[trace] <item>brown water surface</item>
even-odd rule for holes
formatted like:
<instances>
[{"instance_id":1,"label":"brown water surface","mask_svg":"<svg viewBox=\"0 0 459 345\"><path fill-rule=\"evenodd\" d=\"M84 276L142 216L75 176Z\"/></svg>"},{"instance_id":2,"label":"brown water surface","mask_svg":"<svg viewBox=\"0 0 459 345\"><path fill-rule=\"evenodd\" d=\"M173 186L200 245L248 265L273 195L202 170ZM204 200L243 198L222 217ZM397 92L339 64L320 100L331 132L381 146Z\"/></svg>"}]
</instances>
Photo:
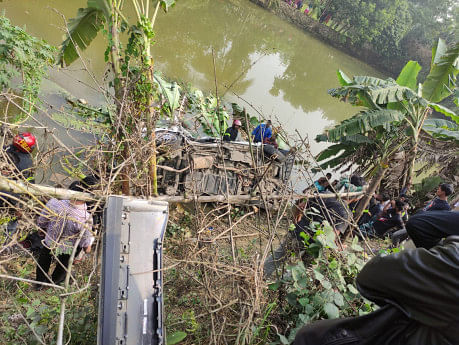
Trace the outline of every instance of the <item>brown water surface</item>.
<instances>
[{"instance_id":1,"label":"brown water surface","mask_svg":"<svg viewBox=\"0 0 459 345\"><path fill-rule=\"evenodd\" d=\"M365 64L333 48L246 0L181 0L167 14L160 13L156 26L156 43L153 50L156 65L166 76L184 81L202 90L215 92L212 49L215 53L218 89L220 94L226 93L228 100L237 100L236 94L262 112L265 116L274 120L275 125L281 125L292 135L299 133L312 139L325 128L356 113L357 109L331 98L326 91L338 85L336 74L337 69L342 69L349 75L381 75L377 71ZM15 25L25 26L31 34L42 38L54 45L59 45L63 36L63 16L68 19L74 17L78 8L87 5L85 0L4 0L0 6ZM98 91L97 83L104 84L103 77L106 67L104 60L105 39L101 33L84 54L86 62L93 74L91 75L84 70L81 61L65 69L54 68L50 74L50 79L77 97L94 102L102 102L103 98ZM312 151L317 152L324 146L311 140ZM127 8L127 16L134 21L133 13ZM257 114L246 104L248 111L253 115ZM227 85L233 85L231 89L226 92ZM128 8L131 2L125 1Z\"/></svg>"}]
</instances>

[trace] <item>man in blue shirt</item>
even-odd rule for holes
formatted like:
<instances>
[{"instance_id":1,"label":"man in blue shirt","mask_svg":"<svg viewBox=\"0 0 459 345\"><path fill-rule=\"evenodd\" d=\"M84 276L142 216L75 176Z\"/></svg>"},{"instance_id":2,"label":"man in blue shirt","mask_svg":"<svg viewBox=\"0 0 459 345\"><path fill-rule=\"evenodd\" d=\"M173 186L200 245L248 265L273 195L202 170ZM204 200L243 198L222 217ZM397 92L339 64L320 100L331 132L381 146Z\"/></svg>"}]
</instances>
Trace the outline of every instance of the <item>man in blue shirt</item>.
<instances>
[{"instance_id":1,"label":"man in blue shirt","mask_svg":"<svg viewBox=\"0 0 459 345\"><path fill-rule=\"evenodd\" d=\"M265 124L263 123L259 125L253 130L252 134L254 143L263 142L263 139L267 138L271 138L272 134L272 130L271 127L272 123L269 119Z\"/></svg>"}]
</instances>

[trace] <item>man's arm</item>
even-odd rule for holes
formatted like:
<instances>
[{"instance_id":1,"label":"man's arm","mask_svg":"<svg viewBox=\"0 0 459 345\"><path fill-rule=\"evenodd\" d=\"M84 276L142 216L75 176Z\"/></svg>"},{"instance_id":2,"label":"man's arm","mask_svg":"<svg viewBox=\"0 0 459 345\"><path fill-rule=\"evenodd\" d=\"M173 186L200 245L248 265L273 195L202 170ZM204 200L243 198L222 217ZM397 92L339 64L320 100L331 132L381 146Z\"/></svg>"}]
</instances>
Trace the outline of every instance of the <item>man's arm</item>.
<instances>
[{"instance_id":1,"label":"man's arm","mask_svg":"<svg viewBox=\"0 0 459 345\"><path fill-rule=\"evenodd\" d=\"M38 226L46 231L47 228L49 224L50 218L50 212L48 211L52 210L52 205L54 204L55 200L56 199L51 199L46 203L45 208L42 209L39 217L38 217L36 222Z\"/></svg>"},{"instance_id":2,"label":"man's arm","mask_svg":"<svg viewBox=\"0 0 459 345\"><path fill-rule=\"evenodd\" d=\"M91 251L91 245L93 240L93 236L91 232L91 230L93 226L92 216L90 214L87 220L83 225L82 227L82 231L84 231L80 244L80 247L84 248L85 252L88 253Z\"/></svg>"},{"instance_id":3,"label":"man's arm","mask_svg":"<svg viewBox=\"0 0 459 345\"><path fill-rule=\"evenodd\" d=\"M272 134L272 130L270 127L266 129L265 137L267 138L271 138Z\"/></svg>"}]
</instances>

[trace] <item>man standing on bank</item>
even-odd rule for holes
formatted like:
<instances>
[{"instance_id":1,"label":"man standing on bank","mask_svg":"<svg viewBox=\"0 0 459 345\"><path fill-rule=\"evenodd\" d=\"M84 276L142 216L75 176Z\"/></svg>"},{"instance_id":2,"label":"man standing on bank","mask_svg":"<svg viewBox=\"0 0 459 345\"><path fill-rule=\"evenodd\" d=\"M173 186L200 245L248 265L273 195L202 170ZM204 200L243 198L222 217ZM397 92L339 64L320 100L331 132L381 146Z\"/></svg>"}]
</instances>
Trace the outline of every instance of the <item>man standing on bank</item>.
<instances>
[{"instance_id":1,"label":"man standing on bank","mask_svg":"<svg viewBox=\"0 0 459 345\"><path fill-rule=\"evenodd\" d=\"M262 123L257 126L252 132L253 140L254 143L262 142L266 138L271 138L272 134L272 128L271 130L272 123L269 119L266 123Z\"/></svg>"},{"instance_id":2,"label":"man standing on bank","mask_svg":"<svg viewBox=\"0 0 459 345\"><path fill-rule=\"evenodd\" d=\"M87 210L87 206L84 201L74 200L60 200L52 198L46 205L37 221L37 225L46 232L43 249L41 249L36 272L36 280L40 282L48 282L58 285L64 281L66 276L69 260L75 245L80 238L75 257L83 250L87 253L91 252L92 235L90 231L92 227L92 218ZM79 181L75 181L69 186L69 190L83 192L88 190L88 186ZM56 258L56 266L52 274L50 282L48 274L53 256ZM37 285L35 289L40 289L43 285Z\"/></svg>"}]
</instances>

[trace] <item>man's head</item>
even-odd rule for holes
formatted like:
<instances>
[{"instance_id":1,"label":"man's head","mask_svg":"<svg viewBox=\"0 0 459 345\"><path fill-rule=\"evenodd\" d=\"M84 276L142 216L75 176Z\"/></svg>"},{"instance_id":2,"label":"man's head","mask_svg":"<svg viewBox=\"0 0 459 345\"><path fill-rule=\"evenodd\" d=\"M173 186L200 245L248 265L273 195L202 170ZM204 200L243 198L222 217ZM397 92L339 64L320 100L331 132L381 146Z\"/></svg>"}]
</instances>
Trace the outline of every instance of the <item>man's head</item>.
<instances>
[{"instance_id":1,"label":"man's head","mask_svg":"<svg viewBox=\"0 0 459 345\"><path fill-rule=\"evenodd\" d=\"M390 200L390 195L386 192L382 192L384 193L377 194L374 198L380 202L384 202Z\"/></svg>"},{"instance_id":2,"label":"man's head","mask_svg":"<svg viewBox=\"0 0 459 345\"><path fill-rule=\"evenodd\" d=\"M326 177L329 181L330 179L331 181L332 175L331 173L327 173L326 176Z\"/></svg>"},{"instance_id":3,"label":"man's head","mask_svg":"<svg viewBox=\"0 0 459 345\"><path fill-rule=\"evenodd\" d=\"M242 125L241 121L237 119L236 118L233 122L233 125L232 126L237 129L239 129Z\"/></svg>"},{"instance_id":4,"label":"man's head","mask_svg":"<svg viewBox=\"0 0 459 345\"><path fill-rule=\"evenodd\" d=\"M13 146L19 151L25 153L31 153L34 149L36 145L36 139L34 135L29 132L24 132L16 135L13 139Z\"/></svg>"},{"instance_id":5,"label":"man's head","mask_svg":"<svg viewBox=\"0 0 459 345\"><path fill-rule=\"evenodd\" d=\"M82 192L87 192L95 188L95 186L99 183L99 179L95 176L93 175L89 175L84 178L84 179L79 181L75 181L71 183L68 189L73 191Z\"/></svg>"},{"instance_id":6,"label":"man's head","mask_svg":"<svg viewBox=\"0 0 459 345\"><path fill-rule=\"evenodd\" d=\"M272 123L271 120L267 120L266 125L267 128L271 127Z\"/></svg>"},{"instance_id":7,"label":"man's head","mask_svg":"<svg viewBox=\"0 0 459 345\"><path fill-rule=\"evenodd\" d=\"M326 177L320 177L318 180L318 182L321 186L326 187L329 185L329 182L328 182Z\"/></svg>"},{"instance_id":8,"label":"man's head","mask_svg":"<svg viewBox=\"0 0 459 345\"><path fill-rule=\"evenodd\" d=\"M396 212L402 212L404 210L406 203L403 201L399 199L397 199L395 203L395 206Z\"/></svg>"},{"instance_id":9,"label":"man's head","mask_svg":"<svg viewBox=\"0 0 459 345\"><path fill-rule=\"evenodd\" d=\"M410 198L405 194L400 194L399 197L399 199L403 201L406 205L408 207L410 203Z\"/></svg>"},{"instance_id":10,"label":"man's head","mask_svg":"<svg viewBox=\"0 0 459 345\"><path fill-rule=\"evenodd\" d=\"M454 190L452 185L451 184L443 183L444 184L440 184L437 190L436 195L441 198L445 198L454 193Z\"/></svg>"}]
</instances>

